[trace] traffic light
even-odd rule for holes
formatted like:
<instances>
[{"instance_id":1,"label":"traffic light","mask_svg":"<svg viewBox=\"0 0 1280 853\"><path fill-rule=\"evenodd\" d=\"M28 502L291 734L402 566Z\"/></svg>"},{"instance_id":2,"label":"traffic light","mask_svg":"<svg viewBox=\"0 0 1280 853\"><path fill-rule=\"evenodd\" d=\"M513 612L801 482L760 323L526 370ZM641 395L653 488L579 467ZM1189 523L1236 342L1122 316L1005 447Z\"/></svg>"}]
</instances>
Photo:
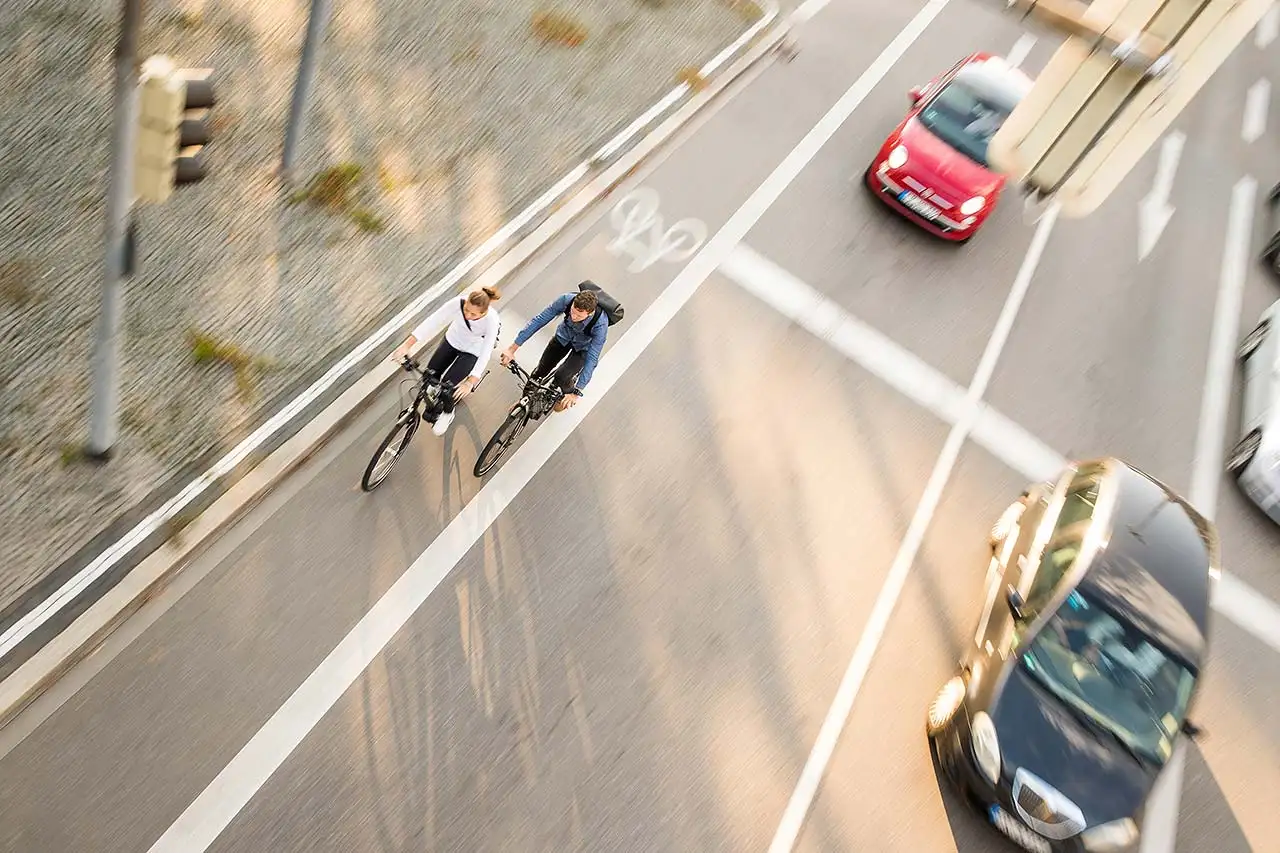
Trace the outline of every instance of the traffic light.
<instances>
[{"instance_id":1,"label":"traffic light","mask_svg":"<svg viewBox=\"0 0 1280 853\"><path fill-rule=\"evenodd\" d=\"M136 198L146 202L162 203L168 199L174 186L201 180L206 174L205 147L211 139L209 121L210 109L216 102L210 69L177 68L167 56L151 56L142 65L139 80L138 130L135 153L134 186Z\"/></svg>"},{"instance_id":2,"label":"traffic light","mask_svg":"<svg viewBox=\"0 0 1280 853\"><path fill-rule=\"evenodd\" d=\"M992 140L988 150L992 165L1033 192L1058 201L1063 216L1082 217L1097 209L1263 17L1274 0L1095 0L1082 14L1089 19L1088 31L1114 30L1142 35L1118 49L1078 35L1068 38ZM1154 63L1134 62L1132 53L1140 44L1165 44L1167 52Z\"/></svg>"}]
</instances>

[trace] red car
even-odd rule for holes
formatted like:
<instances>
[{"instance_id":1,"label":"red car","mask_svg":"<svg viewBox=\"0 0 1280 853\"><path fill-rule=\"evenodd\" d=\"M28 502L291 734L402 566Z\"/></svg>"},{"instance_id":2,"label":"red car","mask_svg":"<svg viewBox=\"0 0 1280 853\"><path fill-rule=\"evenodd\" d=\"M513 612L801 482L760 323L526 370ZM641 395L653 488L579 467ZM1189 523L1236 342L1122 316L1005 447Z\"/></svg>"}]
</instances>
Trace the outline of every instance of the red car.
<instances>
[{"instance_id":1,"label":"red car","mask_svg":"<svg viewBox=\"0 0 1280 853\"><path fill-rule=\"evenodd\" d=\"M948 241L965 242L975 234L994 208L1007 178L990 168L986 158L989 141L1032 86L1032 79L999 57L980 52L967 57L924 87L910 90L911 110L882 146L865 175L867 187L893 209L931 233Z\"/></svg>"}]
</instances>

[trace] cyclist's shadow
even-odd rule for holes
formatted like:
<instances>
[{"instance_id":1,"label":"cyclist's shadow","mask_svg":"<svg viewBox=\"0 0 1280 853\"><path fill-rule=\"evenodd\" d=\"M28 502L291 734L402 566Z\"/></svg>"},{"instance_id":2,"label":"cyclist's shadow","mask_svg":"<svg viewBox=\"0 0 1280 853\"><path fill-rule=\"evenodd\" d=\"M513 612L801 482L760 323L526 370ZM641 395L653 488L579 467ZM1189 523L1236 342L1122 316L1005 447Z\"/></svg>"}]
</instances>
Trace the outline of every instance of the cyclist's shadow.
<instances>
[{"instance_id":1,"label":"cyclist's shadow","mask_svg":"<svg viewBox=\"0 0 1280 853\"><path fill-rule=\"evenodd\" d=\"M469 401L464 401L455 408L455 417L451 428L441 439L441 520L444 525L477 493L483 484L483 480L474 476L473 467L480 452L490 435L478 421L474 409L469 405ZM456 507L450 503L455 494L459 500Z\"/></svg>"}]
</instances>

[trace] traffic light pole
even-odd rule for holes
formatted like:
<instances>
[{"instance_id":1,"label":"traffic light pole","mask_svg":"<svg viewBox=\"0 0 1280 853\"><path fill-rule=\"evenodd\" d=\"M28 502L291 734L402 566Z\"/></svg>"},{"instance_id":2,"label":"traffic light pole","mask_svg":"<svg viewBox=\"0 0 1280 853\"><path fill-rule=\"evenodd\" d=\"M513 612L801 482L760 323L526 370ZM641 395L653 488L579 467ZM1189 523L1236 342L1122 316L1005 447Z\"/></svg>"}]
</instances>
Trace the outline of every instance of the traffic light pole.
<instances>
[{"instance_id":1,"label":"traffic light pole","mask_svg":"<svg viewBox=\"0 0 1280 853\"><path fill-rule=\"evenodd\" d=\"M290 180L300 136L303 130L306 106L313 79L320 46L330 12L331 0L312 0L307 29L299 65L286 131L280 173L286 181Z\"/></svg>"},{"instance_id":2,"label":"traffic light pole","mask_svg":"<svg viewBox=\"0 0 1280 853\"><path fill-rule=\"evenodd\" d=\"M133 193L133 157L137 126L138 86L137 52L144 0L122 0L121 28L115 50L115 81L112 150L106 201L105 252L100 312L92 364L92 391L89 440L85 455L102 462L109 458L117 437L118 422L120 334L123 311L123 282L129 272L130 219Z\"/></svg>"}]
</instances>

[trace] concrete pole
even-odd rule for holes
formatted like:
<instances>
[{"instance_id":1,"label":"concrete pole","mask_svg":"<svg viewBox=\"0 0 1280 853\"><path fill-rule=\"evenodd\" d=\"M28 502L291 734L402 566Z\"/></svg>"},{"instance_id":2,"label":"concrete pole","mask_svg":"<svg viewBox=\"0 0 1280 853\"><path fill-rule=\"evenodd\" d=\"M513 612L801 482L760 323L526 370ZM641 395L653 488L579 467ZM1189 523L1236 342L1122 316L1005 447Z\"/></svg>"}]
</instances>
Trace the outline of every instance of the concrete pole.
<instances>
[{"instance_id":1,"label":"concrete pole","mask_svg":"<svg viewBox=\"0 0 1280 853\"><path fill-rule=\"evenodd\" d=\"M143 0L122 0L122 20L115 52L115 81L112 149L106 202L105 258L100 311L92 363L92 392L89 442L85 452L91 458L105 461L110 455L117 437L118 425L120 344L129 217L132 209L134 147L137 128L138 91L138 66L136 57L143 12Z\"/></svg>"}]
</instances>

